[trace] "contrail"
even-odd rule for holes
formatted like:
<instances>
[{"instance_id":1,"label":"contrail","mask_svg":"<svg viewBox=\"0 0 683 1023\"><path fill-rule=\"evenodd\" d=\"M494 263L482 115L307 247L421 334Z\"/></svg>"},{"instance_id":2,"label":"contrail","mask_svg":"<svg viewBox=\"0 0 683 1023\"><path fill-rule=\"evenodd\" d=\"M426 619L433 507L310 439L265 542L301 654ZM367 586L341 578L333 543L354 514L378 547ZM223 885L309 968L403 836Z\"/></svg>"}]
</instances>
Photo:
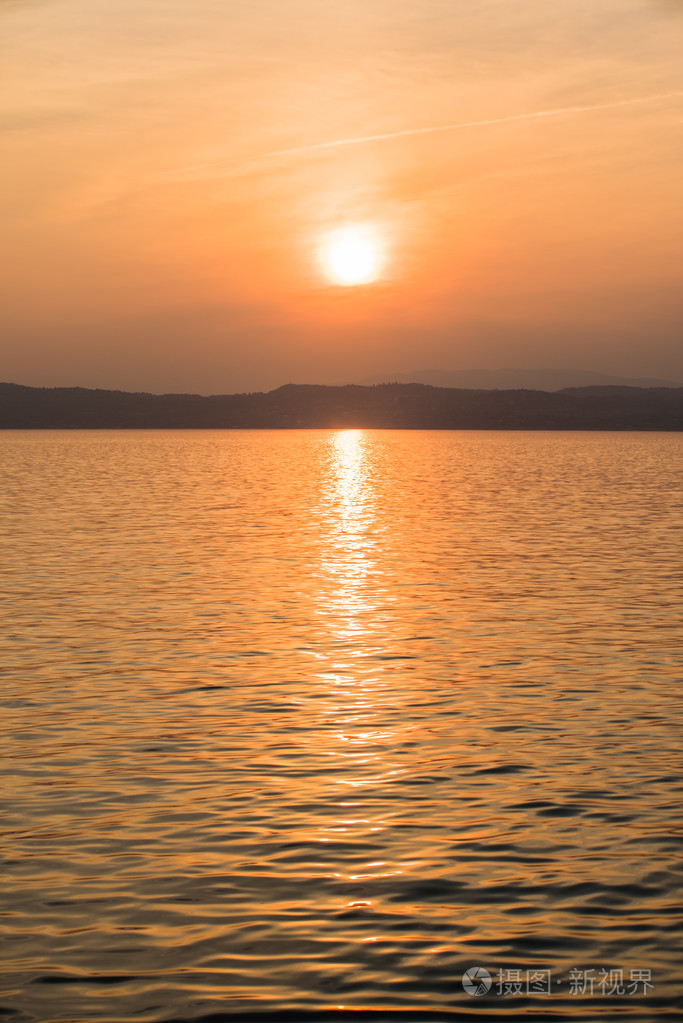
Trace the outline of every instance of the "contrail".
<instances>
[{"instance_id":1,"label":"contrail","mask_svg":"<svg viewBox=\"0 0 683 1023\"><path fill-rule=\"evenodd\" d=\"M265 155L272 156L281 156L353 145L389 140L396 138L455 131L461 129L489 126L539 118L579 113L653 102L670 98L683 96L682 90L673 92L621 100L602 104L568 107L522 113L503 117L433 126L405 129L393 132L356 137L273 151Z\"/></svg>"},{"instance_id":2,"label":"contrail","mask_svg":"<svg viewBox=\"0 0 683 1023\"><path fill-rule=\"evenodd\" d=\"M450 132L466 129L506 124L521 121L583 113L649 103L683 96L683 91L667 92L597 104L556 108L523 113L501 117L406 129L390 132L340 139L271 151L262 154L255 159L268 159L385 141L399 138ZM242 162L237 159L224 159L167 172L169 174L182 174Z\"/></svg>"}]
</instances>

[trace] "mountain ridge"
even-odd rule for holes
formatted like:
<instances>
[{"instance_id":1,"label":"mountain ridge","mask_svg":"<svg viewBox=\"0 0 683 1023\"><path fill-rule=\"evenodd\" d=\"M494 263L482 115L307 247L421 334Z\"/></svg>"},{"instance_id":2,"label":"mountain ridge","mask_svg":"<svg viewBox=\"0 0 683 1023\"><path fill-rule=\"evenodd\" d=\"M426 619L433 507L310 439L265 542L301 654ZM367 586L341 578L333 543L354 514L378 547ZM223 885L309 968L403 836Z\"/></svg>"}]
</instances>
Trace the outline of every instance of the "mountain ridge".
<instances>
[{"instance_id":1,"label":"mountain ridge","mask_svg":"<svg viewBox=\"0 0 683 1023\"><path fill-rule=\"evenodd\" d=\"M472 389L524 389L556 391L577 387L604 386L624 386L648 388L673 387L683 387L683 382L651 378L632 378L579 369L538 369L502 368L494 370L479 369L471 370L415 370L409 373L381 374L366 378L357 382L364 387L382 383L421 383L433 386Z\"/></svg>"},{"instance_id":2,"label":"mountain ridge","mask_svg":"<svg viewBox=\"0 0 683 1023\"><path fill-rule=\"evenodd\" d=\"M683 430L683 388L641 388L613 386L570 388L556 392L525 389L501 390L439 388L421 383L335 386L287 384L272 391L226 395L158 394L79 388L36 388L0 382L0 429L229 428L233 429L332 428L445 429L640 430Z\"/></svg>"}]
</instances>

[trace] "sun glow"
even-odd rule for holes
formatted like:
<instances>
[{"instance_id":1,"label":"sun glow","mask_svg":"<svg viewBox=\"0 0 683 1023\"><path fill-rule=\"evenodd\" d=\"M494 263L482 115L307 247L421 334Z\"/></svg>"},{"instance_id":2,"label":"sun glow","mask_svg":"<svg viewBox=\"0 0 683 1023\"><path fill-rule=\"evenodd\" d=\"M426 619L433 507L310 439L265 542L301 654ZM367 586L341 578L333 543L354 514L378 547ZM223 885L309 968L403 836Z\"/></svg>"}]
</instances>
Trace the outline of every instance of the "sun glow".
<instances>
[{"instance_id":1,"label":"sun glow","mask_svg":"<svg viewBox=\"0 0 683 1023\"><path fill-rule=\"evenodd\" d=\"M354 225L337 229L329 233L323 238L320 248L320 258L324 272L331 281L342 286L350 286L370 283L379 277L383 261L380 241L376 233L372 228L362 225Z\"/></svg>"}]
</instances>

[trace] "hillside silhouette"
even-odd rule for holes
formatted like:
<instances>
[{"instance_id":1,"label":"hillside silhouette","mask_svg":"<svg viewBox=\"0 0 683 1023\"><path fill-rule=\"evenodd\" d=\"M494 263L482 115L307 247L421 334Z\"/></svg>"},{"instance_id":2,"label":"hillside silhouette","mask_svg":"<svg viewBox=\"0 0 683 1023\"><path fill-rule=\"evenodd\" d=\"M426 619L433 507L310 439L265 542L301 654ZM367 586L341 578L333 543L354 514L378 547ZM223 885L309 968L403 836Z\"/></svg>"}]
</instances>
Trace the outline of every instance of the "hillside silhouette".
<instances>
[{"instance_id":1,"label":"hillside silhouette","mask_svg":"<svg viewBox=\"0 0 683 1023\"><path fill-rule=\"evenodd\" d=\"M437 387L494 390L527 389L549 391L557 391L578 387L613 386L645 388L672 388L683 387L683 382L656 378L632 378L597 372L577 369L541 369L501 368L500 369L450 370L427 369L403 373L383 374L352 382L364 385L371 385L383 383L422 383Z\"/></svg>"},{"instance_id":2,"label":"hillside silhouette","mask_svg":"<svg viewBox=\"0 0 683 1023\"><path fill-rule=\"evenodd\" d=\"M588 430L656 430L677 431L683 429L683 388L645 388L610 386L571 388L555 392L532 390L482 390L442 388L419 384L399 384L330 386L289 384L269 392L207 396L187 394L156 394L75 388L36 388L0 382L0 428L278 428L513 429Z\"/></svg>"}]
</instances>

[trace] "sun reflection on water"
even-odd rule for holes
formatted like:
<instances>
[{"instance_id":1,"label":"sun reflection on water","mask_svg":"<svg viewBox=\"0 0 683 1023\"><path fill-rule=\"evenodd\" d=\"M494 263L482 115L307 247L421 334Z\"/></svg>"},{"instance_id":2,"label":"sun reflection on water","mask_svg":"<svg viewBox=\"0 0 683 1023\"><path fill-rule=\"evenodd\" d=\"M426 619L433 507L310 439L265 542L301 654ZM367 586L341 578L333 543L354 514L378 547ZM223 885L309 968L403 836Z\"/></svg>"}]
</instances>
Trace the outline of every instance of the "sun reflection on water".
<instances>
[{"instance_id":1,"label":"sun reflection on water","mask_svg":"<svg viewBox=\"0 0 683 1023\"><path fill-rule=\"evenodd\" d=\"M376 643L375 622L378 603L377 562L376 496L367 463L366 438L363 430L344 430L332 435L330 442L329 484L326 496L319 563L319 587L317 597L317 617L323 635L328 670L320 676L335 686L352 685L355 707L361 711L372 705L373 677L377 667L366 664L368 654ZM344 739L361 742L363 733L355 733L353 737L344 735ZM329 654L333 654L334 663L330 665Z\"/></svg>"},{"instance_id":2,"label":"sun reflection on water","mask_svg":"<svg viewBox=\"0 0 683 1023\"><path fill-rule=\"evenodd\" d=\"M339 640L348 640L366 633L368 629L362 624L361 616L374 610L371 591L367 585L373 569L377 541L374 534L375 510L374 494L366 463L366 440L362 430L350 430L337 432L332 438L328 504L327 535L320 562L322 578L329 583L321 588L321 612L328 621L332 620Z\"/></svg>"},{"instance_id":3,"label":"sun reflection on water","mask_svg":"<svg viewBox=\"0 0 683 1023\"><path fill-rule=\"evenodd\" d=\"M333 766L326 782L329 819L317 829L317 841L329 843L330 836L344 844L328 849L335 876L354 882L402 874L400 864L370 856L366 862L356 848L376 841L392 822L385 803L378 811L378 797L401 772L396 750L398 730L395 723L396 678L388 679L383 654L382 627L386 625L389 602L380 567L381 558L377 484L369 458L367 436L363 430L342 430L330 436L327 484L321 520L317 591L315 595L318 636L316 687L318 691L318 756ZM372 904L361 897L348 903L358 907Z\"/></svg>"}]
</instances>

